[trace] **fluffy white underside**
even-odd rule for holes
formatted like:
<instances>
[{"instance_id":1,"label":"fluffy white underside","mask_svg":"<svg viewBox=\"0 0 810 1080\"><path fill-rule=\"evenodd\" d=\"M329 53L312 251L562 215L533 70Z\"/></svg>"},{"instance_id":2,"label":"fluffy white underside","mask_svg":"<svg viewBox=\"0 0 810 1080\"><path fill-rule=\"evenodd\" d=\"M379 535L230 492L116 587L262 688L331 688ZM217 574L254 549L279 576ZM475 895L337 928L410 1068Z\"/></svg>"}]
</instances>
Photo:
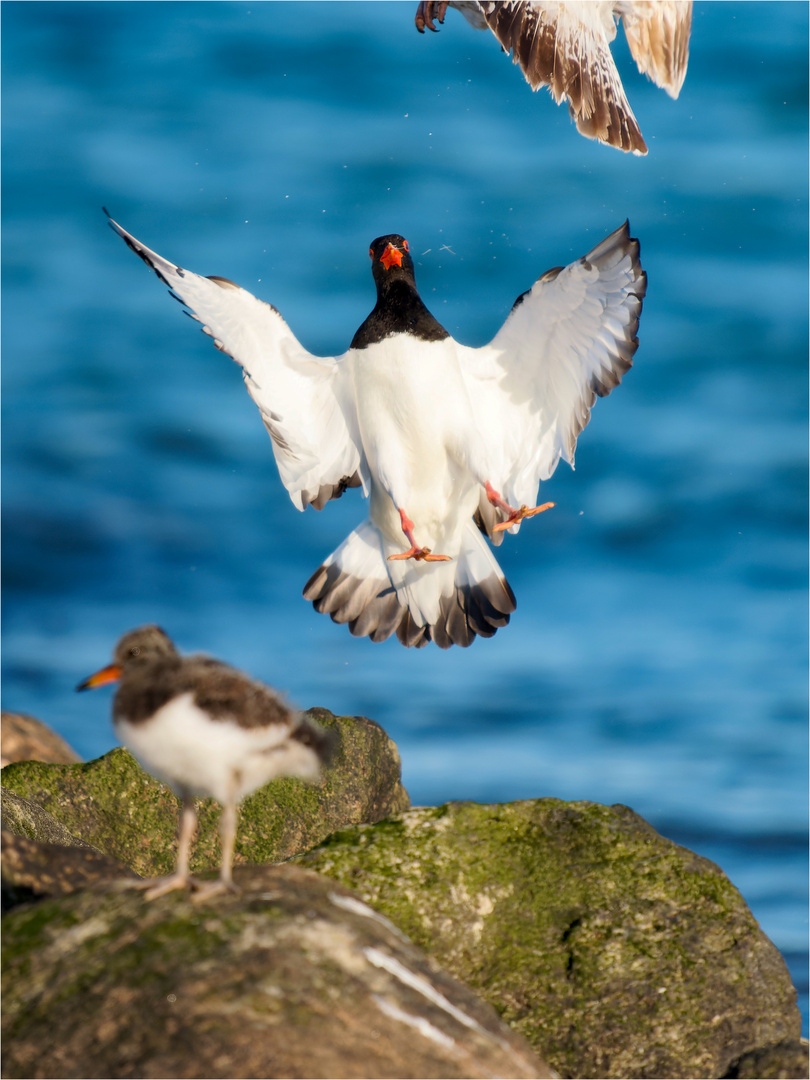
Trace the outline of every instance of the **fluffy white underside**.
<instances>
[{"instance_id":1,"label":"fluffy white underside","mask_svg":"<svg viewBox=\"0 0 810 1080\"><path fill-rule=\"evenodd\" d=\"M291 725L276 724L261 728L246 729L226 718L214 720L194 704L192 693L185 693L167 702L148 722L133 724L124 718L116 719L116 734L148 772L170 786L177 794L214 798L221 803L238 802L253 791L279 776L295 776L305 779L316 779L319 773L319 760L313 749L290 737Z\"/></svg>"}]
</instances>

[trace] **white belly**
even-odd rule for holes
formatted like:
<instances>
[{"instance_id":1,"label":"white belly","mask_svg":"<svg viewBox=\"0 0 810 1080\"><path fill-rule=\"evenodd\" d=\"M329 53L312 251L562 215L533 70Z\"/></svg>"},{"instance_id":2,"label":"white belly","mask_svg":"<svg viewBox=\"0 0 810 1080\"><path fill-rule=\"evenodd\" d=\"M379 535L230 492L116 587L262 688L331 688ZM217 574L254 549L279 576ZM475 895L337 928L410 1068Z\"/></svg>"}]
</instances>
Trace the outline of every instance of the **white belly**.
<instances>
[{"instance_id":1,"label":"white belly","mask_svg":"<svg viewBox=\"0 0 810 1080\"><path fill-rule=\"evenodd\" d=\"M319 766L317 756L310 748L288 738L290 728L284 723L261 728L246 729L227 719L213 720L195 705L190 692L173 699L155 713L151 720L136 725L121 717L115 720L116 734L144 767L178 794L214 798L221 803L241 801L246 795L278 776L291 775L309 779L318 778Z\"/></svg>"},{"instance_id":2,"label":"white belly","mask_svg":"<svg viewBox=\"0 0 810 1080\"><path fill-rule=\"evenodd\" d=\"M401 547L402 537L399 509L403 509L414 522L417 542L430 547L446 545L452 536L460 533L461 523L472 515L478 500L479 473L487 472L453 340L416 343L409 335L395 335L356 353L352 362L359 429L372 477L370 517L387 538Z\"/></svg>"}]
</instances>

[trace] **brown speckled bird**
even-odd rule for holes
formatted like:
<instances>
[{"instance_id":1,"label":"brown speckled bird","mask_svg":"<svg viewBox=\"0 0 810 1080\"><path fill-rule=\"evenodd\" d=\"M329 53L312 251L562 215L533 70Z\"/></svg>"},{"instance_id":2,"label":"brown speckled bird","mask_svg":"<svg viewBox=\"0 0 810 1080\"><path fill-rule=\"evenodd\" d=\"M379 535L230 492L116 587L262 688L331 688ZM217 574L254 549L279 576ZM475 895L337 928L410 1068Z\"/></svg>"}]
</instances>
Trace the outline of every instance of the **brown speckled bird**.
<instances>
[{"instance_id":1,"label":"brown speckled bird","mask_svg":"<svg viewBox=\"0 0 810 1080\"><path fill-rule=\"evenodd\" d=\"M113 724L117 736L147 770L171 787L182 800L177 867L171 876L137 883L151 900L174 889L193 888L197 898L235 889L231 875L239 804L248 794L279 776L292 776L314 781L331 750L334 735L288 707L271 689L220 661L202 655L181 656L168 636L157 626L147 625L125 634L115 647L113 663L81 682L78 691L119 681L113 704ZM218 882L198 882L189 873L190 848L196 825L195 797L213 797L223 805L221 821L222 864Z\"/></svg>"}]
</instances>

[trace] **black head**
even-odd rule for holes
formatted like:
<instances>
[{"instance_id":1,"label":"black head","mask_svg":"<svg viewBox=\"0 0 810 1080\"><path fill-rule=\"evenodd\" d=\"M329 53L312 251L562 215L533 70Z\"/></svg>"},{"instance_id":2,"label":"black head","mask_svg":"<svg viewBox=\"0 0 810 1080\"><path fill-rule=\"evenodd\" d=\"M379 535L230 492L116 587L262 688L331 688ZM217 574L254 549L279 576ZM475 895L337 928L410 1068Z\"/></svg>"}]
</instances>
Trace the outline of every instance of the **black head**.
<instances>
[{"instance_id":1,"label":"black head","mask_svg":"<svg viewBox=\"0 0 810 1080\"><path fill-rule=\"evenodd\" d=\"M421 340L432 341L446 339L449 335L428 310L419 296L414 280L414 266L407 241L398 233L375 238L369 249L377 292L376 306L354 336L351 347L355 349L367 348L393 334L406 333Z\"/></svg>"},{"instance_id":2,"label":"black head","mask_svg":"<svg viewBox=\"0 0 810 1080\"><path fill-rule=\"evenodd\" d=\"M124 673L158 662L175 659L179 660L179 655L172 642L162 629L155 625L147 625L126 633L118 642L114 651L113 663L95 673L78 685L77 690L93 688L119 680Z\"/></svg>"},{"instance_id":3,"label":"black head","mask_svg":"<svg viewBox=\"0 0 810 1080\"><path fill-rule=\"evenodd\" d=\"M415 284L413 260L410 255L408 241L398 234L390 234L373 240L369 249L369 254L372 261L372 270L378 293L385 291L396 281L405 281L412 285Z\"/></svg>"}]
</instances>

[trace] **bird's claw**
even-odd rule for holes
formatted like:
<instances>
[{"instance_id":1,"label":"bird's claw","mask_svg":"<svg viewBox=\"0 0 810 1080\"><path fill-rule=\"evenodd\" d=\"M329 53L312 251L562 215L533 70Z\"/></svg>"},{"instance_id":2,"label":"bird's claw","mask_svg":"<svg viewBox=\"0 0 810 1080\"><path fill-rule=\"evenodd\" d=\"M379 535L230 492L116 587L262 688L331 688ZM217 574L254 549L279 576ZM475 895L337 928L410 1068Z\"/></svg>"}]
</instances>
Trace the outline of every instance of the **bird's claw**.
<instances>
[{"instance_id":1,"label":"bird's claw","mask_svg":"<svg viewBox=\"0 0 810 1080\"><path fill-rule=\"evenodd\" d=\"M451 558L445 555L439 555L433 554L429 548L425 547L419 548L413 546L407 551L402 553L398 553L388 556L388 561L408 560L412 558L417 561L436 562L451 561Z\"/></svg>"},{"instance_id":2,"label":"bird's claw","mask_svg":"<svg viewBox=\"0 0 810 1080\"><path fill-rule=\"evenodd\" d=\"M136 881L126 881L125 887L144 891L144 899L149 902L172 891L186 890L194 888L198 883L194 878L187 874L179 873L174 873L167 876Z\"/></svg>"},{"instance_id":3,"label":"bird's claw","mask_svg":"<svg viewBox=\"0 0 810 1080\"><path fill-rule=\"evenodd\" d=\"M529 508L524 505L519 509L511 511L506 519L493 527L494 532L505 531L524 520L525 518L534 516L555 506L554 502L548 502L533 508Z\"/></svg>"},{"instance_id":4,"label":"bird's claw","mask_svg":"<svg viewBox=\"0 0 810 1080\"><path fill-rule=\"evenodd\" d=\"M437 4L436 0L421 0L418 6L415 18L415 24L417 29L420 33L424 33L426 27L433 32L437 32L438 28L433 24L434 9L436 13L435 16L440 25L444 23L449 0L441 0Z\"/></svg>"},{"instance_id":5,"label":"bird's claw","mask_svg":"<svg viewBox=\"0 0 810 1080\"><path fill-rule=\"evenodd\" d=\"M225 880L221 877L216 880L196 883L191 899L195 903L203 902L215 896L225 893L239 894L241 891L232 880Z\"/></svg>"}]
</instances>

